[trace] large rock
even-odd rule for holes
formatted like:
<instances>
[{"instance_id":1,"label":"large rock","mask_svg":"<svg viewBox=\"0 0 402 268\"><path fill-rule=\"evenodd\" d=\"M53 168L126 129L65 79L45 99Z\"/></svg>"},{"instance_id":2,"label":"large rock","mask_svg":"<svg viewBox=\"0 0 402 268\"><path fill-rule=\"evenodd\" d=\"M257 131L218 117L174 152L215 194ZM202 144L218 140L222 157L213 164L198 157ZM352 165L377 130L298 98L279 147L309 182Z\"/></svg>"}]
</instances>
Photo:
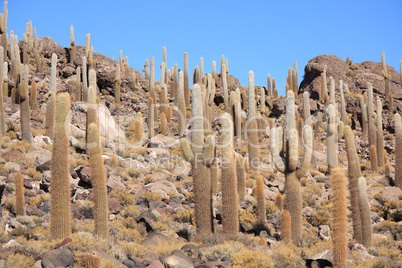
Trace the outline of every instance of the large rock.
<instances>
[{"instance_id":1,"label":"large rock","mask_svg":"<svg viewBox=\"0 0 402 268\"><path fill-rule=\"evenodd\" d=\"M58 248L45 253L42 259L42 267L45 268L66 267L72 266L74 263L74 258L73 253L69 250L67 246L62 246Z\"/></svg>"}]
</instances>

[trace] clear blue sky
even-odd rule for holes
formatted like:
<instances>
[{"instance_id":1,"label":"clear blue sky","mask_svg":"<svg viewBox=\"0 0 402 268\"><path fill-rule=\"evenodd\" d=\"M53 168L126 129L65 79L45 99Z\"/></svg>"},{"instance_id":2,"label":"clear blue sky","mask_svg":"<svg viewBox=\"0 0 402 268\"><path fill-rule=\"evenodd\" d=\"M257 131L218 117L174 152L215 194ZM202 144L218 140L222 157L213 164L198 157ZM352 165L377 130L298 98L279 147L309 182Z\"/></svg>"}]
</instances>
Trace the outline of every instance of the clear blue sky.
<instances>
[{"instance_id":1,"label":"clear blue sky","mask_svg":"<svg viewBox=\"0 0 402 268\"><path fill-rule=\"evenodd\" d=\"M356 1L352 0L328 1L317 0L295 1L194 1L190 0L158 1L149 0L137 1L70 0L66 1L42 0L9 0L8 5L8 31L13 30L20 40L29 19L37 30L38 37L49 36L55 39L57 43L65 47L70 46L70 25L74 25L76 45L85 45L85 34L91 33L91 42L95 51L118 60L119 50L123 50L123 57L128 55L130 67L140 70L143 66L146 58L155 57L156 67L162 62L162 47L166 45L168 68L172 67L176 62L183 69L183 53L188 51L190 71L199 63L200 56L204 58L204 72L212 72L212 60L217 61L217 70L219 73L221 54L229 59L229 72L240 80L242 86L247 86L247 77L250 70L254 72L256 85L266 85L267 72L276 78L280 95L284 93L284 88L288 67L293 66L293 62L297 60L300 84L307 61L318 55L333 54L345 60L348 55L353 62L372 61L379 62L384 50L387 63L400 72L399 63L402 58L402 0L374 0ZM159 67L156 76L159 80Z\"/></svg>"}]
</instances>

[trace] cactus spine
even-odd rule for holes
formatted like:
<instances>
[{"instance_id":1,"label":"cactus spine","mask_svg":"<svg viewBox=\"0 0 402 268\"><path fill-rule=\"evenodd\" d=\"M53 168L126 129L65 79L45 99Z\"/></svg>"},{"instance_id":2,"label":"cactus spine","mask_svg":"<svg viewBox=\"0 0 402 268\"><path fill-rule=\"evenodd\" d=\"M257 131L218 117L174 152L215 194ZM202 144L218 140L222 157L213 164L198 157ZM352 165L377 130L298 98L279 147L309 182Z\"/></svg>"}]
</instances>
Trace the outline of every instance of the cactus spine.
<instances>
[{"instance_id":1,"label":"cactus spine","mask_svg":"<svg viewBox=\"0 0 402 268\"><path fill-rule=\"evenodd\" d=\"M25 205L24 196L24 187L23 178L22 174L18 172L19 173L16 173L14 177L15 191L15 202L16 216L24 216L25 214L24 203Z\"/></svg>"},{"instance_id":2,"label":"cactus spine","mask_svg":"<svg viewBox=\"0 0 402 268\"><path fill-rule=\"evenodd\" d=\"M90 145L88 151L91 169L91 180L93 188L94 210L95 234L100 237L105 238L108 236L108 229L107 225L108 219L108 208L107 195L106 178L105 169L103 163L102 154L102 150L100 146L99 135L99 128L97 123L91 123L88 128L88 142Z\"/></svg>"},{"instance_id":3,"label":"cactus spine","mask_svg":"<svg viewBox=\"0 0 402 268\"><path fill-rule=\"evenodd\" d=\"M205 164L211 159L206 160L211 152L214 145L210 142L204 143L203 105L200 86L197 84L193 86L192 95L192 116L191 139L191 146L186 138L182 138L180 141L182 153L186 160L190 162L192 167L194 197L195 201L195 219L197 235L200 239L205 239L212 234L213 230L212 213L212 203L210 173L206 171ZM211 141L211 138L207 137L207 141ZM233 190L236 192L236 188Z\"/></svg>"},{"instance_id":4,"label":"cactus spine","mask_svg":"<svg viewBox=\"0 0 402 268\"><path fill-rule=\"evenodd\" d=\"M347 198L346 179L344 174L344 170L339 166L331 171L332 174L331 179L333 191L332 198L333 207L332 212L333 224L332 228L333 232L332 240L333 246L334 263L334 267L341 267L346 268L347 254L348 250L347 243Z\"/></svg>"},{"instance_id":5,"label":"cactus spine","mask_svg":"<svg viewBox=\"0 0 402 268\"><path fill-rule=\"evenodd\" d=\"M237 234L239 230L238 213L238 202L239 204L237 189L237 182L235 166L235 157L233 147L233 124L232 117L228 113L224 113L221 118L222 132L222 158L226 161L222 161L222 209L222 213L223 233L229 236L233 236Z\"/></svg>"},{"instance_id":6,"label":"cactus spine","mask_svg":"<svg viewBox=\"0 0 402 268\"><path fill-rule=\"evenodd\" d=\"M401 117L399 113L395 113L394 117L395 127L395 138L396 142L395 149L395 185L401 189L402 189L402 126Z\"/></svg>"},{"instance_id":7,"label":"cactus spine","mask_svg":"<svg viewBox=\"0 0 402 268\"><path fill-rule=\"evenodd\" d=\"M358 179L359 202L360 211L362 224L363 235L362 236L362 243L366 248L371 247L372 241L372 230L370 212L370 208L369 203L367 198L366 187L366 180L363 176Z\"/></svg>"},{"instance_id":8,"label":"cactus spine","mask_svg":"<svg viewBox=\"0 0 402 268\"><path fill-rule=\"evenodd\" d=\"M286 196L285 203L285 209L290 212L292 225L291 236L292 240L296 243L300 242L302 231L302 200L300 179L305 175L309 167L311 161L312 141L312 130L310 125L306 125L304 128L304 133L303 137L305 146L303 156L300 163L298 163L298 148L299 144L297 131L296 128L295 115L296 111L295 106L294 92L289 90L287 94L286 111L286 138L283 143L283 133L282 128L272 128L270 134L271 152L272 158L276 168L281 172L285 174L285 192ZM283 158L283 154L286 150L286 154Z\"/></svg>"},{"instance_id":9,"label":"cactus spine","mask_svg":"<svg viewBox=\"0 0 402 268\"><path fill-rule=\"evenodd\" d=\"M70 97L68 93L62 93L57 96L56 110L55 129L56 134L54 137L53 150L51 162L51 169L50 192L51 199L50 222L50 231L52 239L62 239L71 235L71 219L70 200L71 196L70 183L70 174L68 157L69 143L66 131L67 130L66 126L69 122L66 121L70 108Z\"/></svg>"}]
</instances>

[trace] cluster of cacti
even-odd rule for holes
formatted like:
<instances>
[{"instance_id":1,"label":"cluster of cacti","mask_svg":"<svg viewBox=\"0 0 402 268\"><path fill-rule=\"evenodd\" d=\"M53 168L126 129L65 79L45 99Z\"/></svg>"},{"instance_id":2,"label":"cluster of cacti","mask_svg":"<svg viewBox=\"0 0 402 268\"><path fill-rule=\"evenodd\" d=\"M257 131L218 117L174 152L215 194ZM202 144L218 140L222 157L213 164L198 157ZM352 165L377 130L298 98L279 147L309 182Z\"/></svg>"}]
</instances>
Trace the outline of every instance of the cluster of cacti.
<instances>
[{"instance_id":1,"label":"cluster of cacti","mask_svg":"<svg viewBox=\"0 0 402 268\"><path fill-rule=\"evenodd\" d=\"M282 128L272 128L270 135L271 155L276 168L281 172L285 174L285 192L286 196L285 201L285 209L289 211L291 215L291 237L293 241L297 243L301 240L302 230L302 200L300 179L305 175L308 170L311 161L312 143L312 129L310 125L306 125L303 130L304 146L304 152L300 164L298 151L299 143L299 137L296 128L296 124L295 113L296 115L294 92L289 90L287 94L286 109L286 115L285 140L283 139L284 135Z\"/></svg>"}]
</instances>

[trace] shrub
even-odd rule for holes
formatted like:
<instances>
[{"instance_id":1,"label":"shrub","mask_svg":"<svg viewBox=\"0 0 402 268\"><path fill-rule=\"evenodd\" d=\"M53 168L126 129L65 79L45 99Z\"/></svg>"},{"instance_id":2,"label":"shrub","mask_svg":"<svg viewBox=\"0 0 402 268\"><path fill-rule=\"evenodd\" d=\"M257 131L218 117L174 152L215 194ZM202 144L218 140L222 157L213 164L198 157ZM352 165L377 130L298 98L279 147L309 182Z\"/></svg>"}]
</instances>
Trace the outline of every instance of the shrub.
<instances>
[{"instance_id":1,"label":"shrub","mask_svg":"<svg viewBox=\"0 0 402 268\"><path fill-rule=\"evenodd\" d=\"M237 253L233 255L233 261L231 267L236 268L244 267L253 268L268 268L275 267L273 260L270 256L261 250L257 250L253 251L249 250L245 250Z\"/></svg>"},{"instance_id":2,"label":"shrub","mask_svg":"<svg viewBox=\"0 0 402 268\"><path fill-rule=\"evenodd\" d=\"M131 205L135 204L135 197L129 193L123 190L119 189L115 189L110 192L110 196L116 198L121 205L124 206Z\"/></svg>"}]
</instances>

